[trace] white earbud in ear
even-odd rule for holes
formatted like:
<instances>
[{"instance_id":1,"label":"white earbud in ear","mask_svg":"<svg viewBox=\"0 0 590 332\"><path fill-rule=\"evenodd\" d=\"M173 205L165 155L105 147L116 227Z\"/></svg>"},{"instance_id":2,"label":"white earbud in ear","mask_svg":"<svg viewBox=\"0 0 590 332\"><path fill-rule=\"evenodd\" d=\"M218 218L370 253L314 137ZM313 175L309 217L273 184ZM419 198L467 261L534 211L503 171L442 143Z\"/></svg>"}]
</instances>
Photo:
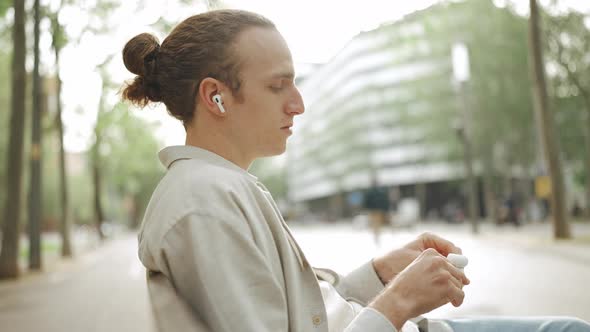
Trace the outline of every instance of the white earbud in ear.
<instances>
[{"instance_id":1,"label":"white earbud in ear","mask_svg":"<svg viewBox=\"0 0 590 332\"><path fill-rule=\"evenodd\" d=\"M226 112L223 106L222 99L220 94L217 94L213 96L212 99L217 105L220 110L221 113L225 113Z\"/></svg>"}]
</instances>

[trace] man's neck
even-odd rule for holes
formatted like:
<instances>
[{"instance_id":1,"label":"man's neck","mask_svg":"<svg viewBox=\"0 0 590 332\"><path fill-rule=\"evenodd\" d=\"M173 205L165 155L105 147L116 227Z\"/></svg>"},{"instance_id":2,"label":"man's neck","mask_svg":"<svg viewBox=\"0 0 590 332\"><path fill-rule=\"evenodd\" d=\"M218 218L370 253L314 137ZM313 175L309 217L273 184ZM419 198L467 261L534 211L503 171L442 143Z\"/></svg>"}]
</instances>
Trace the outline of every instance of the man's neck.
<instances>
[{"instance_id":1,"label":"man's neck","mask_svg":"<svg viewBox=\"0 0 590 332\"><path fill-rule=\"evenodd\" d=\"M235 146L226 136L217 131L205 130L198 130L202 128L187 128L187 131L185 143L187 145L198 147L214 153L235 164L246 171L253 161L248 158L241 153L240 149Z\"/></svg>"}]
</instances>

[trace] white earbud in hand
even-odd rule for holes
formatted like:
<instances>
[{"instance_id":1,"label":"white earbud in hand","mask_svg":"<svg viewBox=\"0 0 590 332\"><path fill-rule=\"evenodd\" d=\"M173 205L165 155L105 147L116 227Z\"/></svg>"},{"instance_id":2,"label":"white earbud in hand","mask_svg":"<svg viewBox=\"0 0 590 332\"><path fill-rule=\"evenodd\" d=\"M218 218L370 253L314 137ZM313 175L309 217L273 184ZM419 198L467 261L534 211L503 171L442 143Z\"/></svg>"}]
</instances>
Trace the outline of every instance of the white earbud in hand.
<instances>
[{"instance_id":1,"label":"white earbud in hand","mask_svg":"<svg viewBox=\"0 0 590 332\"><path fill-rule=\"evenodd\" d=\"M463 270L465 266L469 265L468 264L468 260L466 256L455 254L448 254L447 258L451 264L452 264L459 269Z\"/></svg>"}]
</instances>

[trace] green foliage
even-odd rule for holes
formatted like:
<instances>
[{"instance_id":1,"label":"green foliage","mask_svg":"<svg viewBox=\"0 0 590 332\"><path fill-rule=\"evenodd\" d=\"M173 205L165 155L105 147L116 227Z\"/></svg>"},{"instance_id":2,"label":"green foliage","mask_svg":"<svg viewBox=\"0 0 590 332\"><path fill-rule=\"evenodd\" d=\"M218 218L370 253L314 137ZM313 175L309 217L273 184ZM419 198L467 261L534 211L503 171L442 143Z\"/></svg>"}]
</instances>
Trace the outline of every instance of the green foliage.
<instances>
[{"instance_id":1,"label":"green foliage","mask_svg":"<svg viewBox=\"0 0 590 332\"><path fill-rule=\"evenodd\" d=\"M118 0L101 0L93 3L92 5L85 8L89 13L92 18L85 27L83 31L92 32L96 34L102 34L107 33L113 31L113 27L110 25L111 23L108 19L119 6L121 6L121 2ZM82 36L84 33L82 31Z\"/></svg>"},{"instance_id":2,"label":"green foliage","mask_svg":"<svg viewBox=\"0 0 590 332\"><path fill-rule=\"evenodd\" d=\"M0 86L0 116L2 116L0 123L0 125L6 125L3 129L8 129L8 110L10 109L11 83L10 75L11 73L11 55L0 51L0 82L3 82ZM8 131L3 130L4 134ZM1 135L6 139L5 135Z\"/></svg>"},{"instance_id":3,"label":"green foliage","mask_svg":"<svg viewBox=\"0 0 590 332\"><path fill-rule=\"evenodd\" d=\"M285 176L285 166L277 165L282 157L274 157L257 159L252 165L249 170L250 173L258 177L259 179L267 188L272 194L275 199L287 198L287 186Z\"/></svg>"},{"instance_id":4,"label":"green foliage","mask_svg":"<svg viewBox=\"0 0 590 332\"><path fill-rule=\"evenodd\" d=\"M58 16L58 12L53 13L48 13L47 16L49 17L51 24L52 43L52 47L55 51L60 52L66 45L68 41L67 37L64 31L63 26L59 23Z\"/></svg>"},{"instance_id":5,"label":"green foliage","mask_svg":"<svg viewBox=\"0 0 590 332\"><path fill-rule=\"evenodd\" d=\"M7 10L12 7L12 0L0 0L0 18L4 16L5 15Z\"/></svg>"},{"instance_id":6,"label":"green foliage","mask_svg":"<svg viewBox=\"0 0 590 332\"><path fill-rule=\"evenodd\" d=\"M61 215L61 210L59 156L59 143L56 129L44 133L43 141L42 172L42 194L43 220L44 226L53 230L58 230ZM66 170L68 179L67 185L68 197L70 204L73 217L76 224L90 224L93 220L93 196L91 176L86 153L80 152L66 152ZM53 121L53 118L47 117L43 121Z\"/></svg>"},{"instance_id":7,"label":"green foliage","mask_svg":"<svg viewBox=\"0 0 590 332\"><path fill-rule=\"evenodd\" d=\"M448 63L448 68L441 67L440 76L431 76L426 79L409 82L405 85L412 90L416 100L423 104L425 112L413 112L409 107L401 108L403 124L420 129L425 140L445 151L439 156L450 161L459 159L463 153L452 124L465 122L470 134L474 157L488 171L510 172L511 167L520 166L527 170L533 165L535 153L534 118L532 110L528 69L527 26L526 20L513 14L510 10L497 8L488 0L473 0L459 3L449 3L433 7L427 11L415 14L410 20L421 25L425 36L419 38L392 38L392 47L426 41L431 49L428 58ZM451 50L455 42L463 42L469 50L471 79L461 92L452 84ZM465 102L460 96L465 93ZM468 110L463 113L463 106Z\"/></svg>"},{"instance_id":8,"label":"green foliage","mask_svg":"<svg viewBox=\"0 0 590 332\"><path fill-rule=\"evenodd\" d=\"M41 244L41 250L44 254L51 253L58 253L61 247L59 243L56 242L52 239L42 239ZM27 246L22 246L20 249L19 255L19 259L23 260L25 262L29 255L29 247Z\"/></svg>"},{"instance_id":9,"label":"green foliage","mask_svg":"<svg viewBox=\"0 0 590 332\"><path fill-rule=\"evenodd\" d=\"M448 2L410 15L403 20L383 27L371 33L388 39L388 44L363 51L369 54L387 52L394 54L387 68L402 69L424 64L436 64L435 68L425 74L409 77L398 83L385 85L368 84L330 108L324 117L330 128L329 138L317 137L322 141L315 150L309 148L305 154L318 165L330 164L331 160L360 160L347 163L347 167L327 173L336 183L356 169L369 169L371 151L389 146L409 146L422 143L432 149L423 156L402 162L419 164L443 161L456 162L462 159L463 151L453 124L467 121L472 143L474 157L486 172L504 172L508 175L514 165L529 170L535 161L535 137L528 68L527 21L506 9L496 8L489 0L473 0L458 3ZM471 79L464 89L467 119L463 117L463 102L461 94L452 82L451 49L455 42L464 42L470 51ZM362 119L366 111L366 102L359 106L355 100L380 100L376 106L372 104L371 114L380 118L377 126L408 135L396 135L394 139L378 144L367 143L367 123L349 119ZM342 81L352 81L365 79L366 72L352 73ZM347 146L340 151L327 153L322 147L339 145ZM384 68L374 68L378 72Z\"/></svg>"},{"instance_id":10,"label":"green foliage","mask_svg":"<svg viewBox=\"0 0 590 332\"><path fill-rule=\"evenodd\" d=\"M100 112L96 129L100 136L99 145L92 148L98 150L99 166L101 167L105 189L108 194L107 204L106 208L111 219L126 220L128 216L122 203L126 197L134 197L140 209L146 206L152 191L164 172L155 155L159 148L159 144L153 134L155 129L150 124L130 112L125 104L119 103L109 111Z\"/></svg>"},{"instance_id":11,"label":"green foliage","mask_svg":"<svg viewBox=\"0 0 590 332\"><path fill-rule=\"evenodd\" d=\"M488 20L482 20L476 15L481 9L474 6L472 15L468 16L474 33L469 44L472 61L472 80L471 85L474 97L472 106L475 110L473 121L474 126L473 130L475 149L478 158L483 161L494 159L495 167L501 169L505 167L518 166L530 168L535 161L535 150L534 115L531 102L527 39L527 21L515 15L507 9L489 9ZM493 153L499 150L504 152L499 155ZM482 25L481 20L488 23Z\"/></svg>"},{"instance_id":12,"label":"green foliage","mask_svg":"<svg viewBox=\"0 0 590 332\"><path fill-rule=\"evenodd\" d=\"M43 210L42 217L44 223L50 222L52 223L60 218L60 206L59 183L59 171L58 164L59 150L58 141L55 132L43 132L42 145L43 150L41 163L42 171L42 178L41 183L42 189L42 206ZM47 116L43 120L47 121Z\"/></svg>"},{"instance_id":13,"label":"green foliage","mask_svg":"<svg viewBox=\"0 0 590 332\"><path fill-rule=\"evenodd\" d=\"M11 94L10 63L10 56L0 51L0 82L4 82L0 86L0 160L3 160L0 163L0 187L5 188L7 183L6 174L6 158L8 154L8 145L10 98ZM0 190L0 209L4 209L4 203L6 192L5 190Z\"/></svg>"},{"instance_id":14,"label":"green foliage","mask_svg":"<svg viewBox=\"0 0 590 332\"><path fill-rule=\"evenodd\" d=\"M554 96L552 99L552 109L555 110L555 120L558 133L560 139L562 156L566 162L571 162L582 161L586 153L584 140L588 129L586 120L587 112L585 104L580 96L558 97ZM559 84L554 81L551 84Z\"/></svg>"},{"instance_id":15,"label":"green foliage","mask_svg":"<svg viewBox=\"0 0 590 332\"><path fill-rule=\"evenodd\" d=\"M82 173L68 174L68 190L71 208L72 208L73 222L77 224L90 224L94 221L93 198L93 185L88 162L87 155L83 154L78 154L74 157L80 158L84 163L84 167Z\"/></svg>"},{"instance_id":16,"label":"green foliage","mask_svg":"<svg viewBox=\"0 0 590 332\"><path fill-rule=\"evenodd\" d=\"M587 137L590 133L588 117L590 116L590 66L590 32L584 21L590 19L590 15L574 12L569 12L562 14L550 16L546 14L544 20L547 39L546 44L546 54L549 65L550 91L553 98L553 105L562 151L562 155L567 162L574 165L579 165L580 171L584 171L585 159L588 153L587 146ZM577 177L578 180L586 177Z\"/></svg>"}]
</instances>

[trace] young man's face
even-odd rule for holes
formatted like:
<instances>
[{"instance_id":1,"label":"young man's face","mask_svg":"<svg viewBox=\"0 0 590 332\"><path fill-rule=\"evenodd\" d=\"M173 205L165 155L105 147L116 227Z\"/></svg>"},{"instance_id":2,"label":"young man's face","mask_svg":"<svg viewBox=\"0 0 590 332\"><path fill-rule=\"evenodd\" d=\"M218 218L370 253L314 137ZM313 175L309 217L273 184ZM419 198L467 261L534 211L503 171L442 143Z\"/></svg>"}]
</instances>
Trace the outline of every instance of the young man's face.
<instances>
[{"instance_id":1,"label":"young man's face","mask_svg":"<svg viewBox=\"0 0 590 332\"><path fill-rule=\"evenodd\" d=\"M277 30L266 28L251 28L242 32L238 37L233 49L237 52L237 58L241 63L240 78L242 82L240 90L241 100L232 97L232 103L228 107L231 119L232 133L242 152L249 158L255 158L280 154L285 151L287 138L291 135L291 127L295 116L304 112L304 106L302 98L294 83L294 70L291 55L286 43Z\"/></svg>"}]
</instances>

